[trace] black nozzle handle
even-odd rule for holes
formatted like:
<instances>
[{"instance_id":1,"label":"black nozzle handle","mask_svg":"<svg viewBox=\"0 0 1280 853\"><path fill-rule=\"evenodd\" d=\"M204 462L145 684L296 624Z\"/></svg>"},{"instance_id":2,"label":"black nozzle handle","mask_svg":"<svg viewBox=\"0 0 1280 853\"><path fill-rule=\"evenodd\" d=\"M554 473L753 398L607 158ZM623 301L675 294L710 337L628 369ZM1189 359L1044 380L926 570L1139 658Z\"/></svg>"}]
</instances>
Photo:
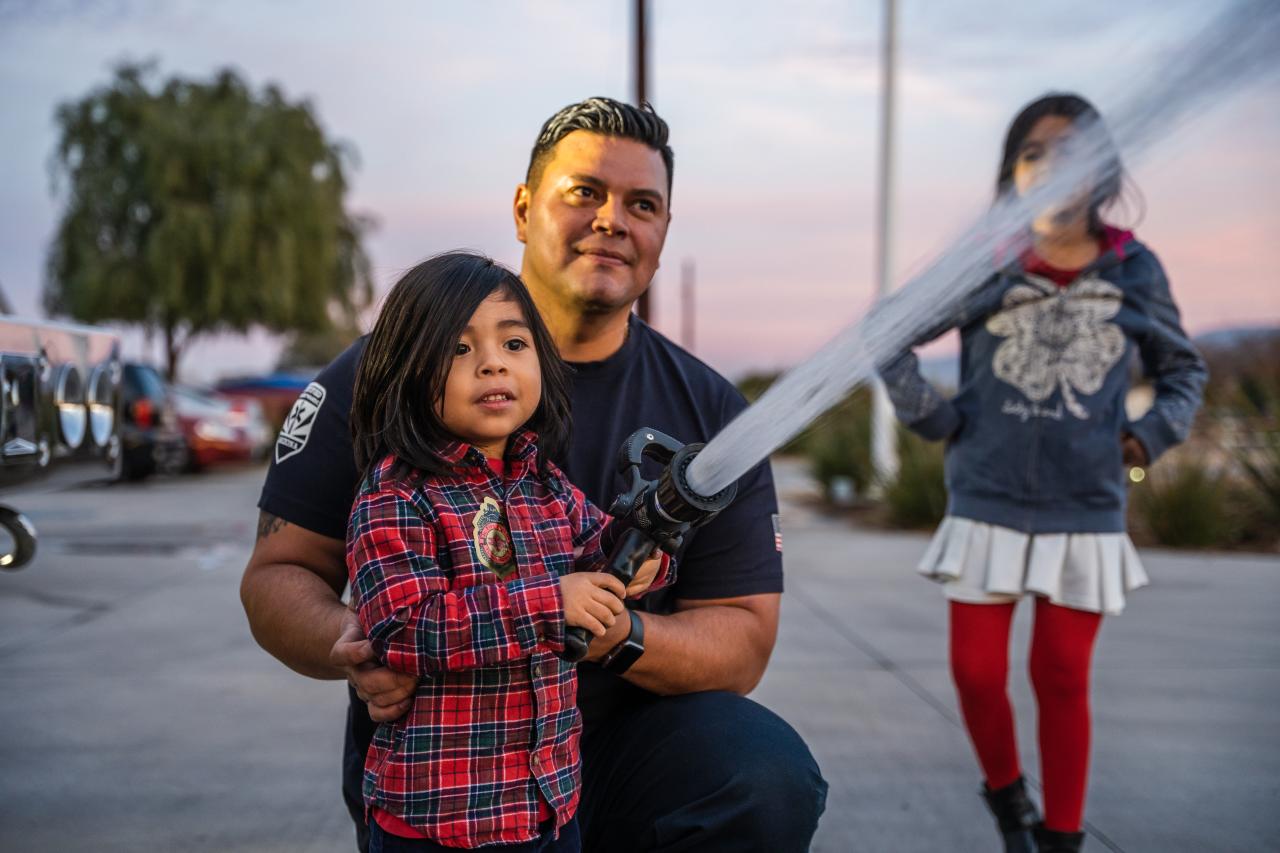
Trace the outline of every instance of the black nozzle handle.
<instances>
[{"instance_id":1,"label":"black nozzle handle","mask_svg":"<svg viewBox=\"0 0 1280 853\"><path fill-rule=\"evenodd\" d=\"M646 455L663 465L668 465L676 453L684 446L683 442L652 428L645 427L637 430L628 437L620 448L618 456L618 472L625 475L631 469L638 469Z\"/></svg>"},{"instance_id":2,"label":"black nozzle handle","mask_svg":"<svg viewBox=\"0 0 1280 853\"><path fill-rule=\"evenodd\" d=\"M588 653L589 635L584 627L566 627L564 645L564 651L561 656L565 660L571 663L575 663L584 659Z\"/></svg>"},{"instance_id":3,"label":"black nozzle handle","mask_svg":"<svg viewBox=\"0 0 1280 853\"><path fill-rule=\"evenodd\" d=\"M636 572L657 546L655 540L638 529L629 528L622 533L614 546L605 570L621 581L624 586L630 584ZM562 658L569 662L576 662L585 658L590 640L590 636L586 629L581 627L567 627L565 633L565 648Z\"/></svg>"}]
</instances>

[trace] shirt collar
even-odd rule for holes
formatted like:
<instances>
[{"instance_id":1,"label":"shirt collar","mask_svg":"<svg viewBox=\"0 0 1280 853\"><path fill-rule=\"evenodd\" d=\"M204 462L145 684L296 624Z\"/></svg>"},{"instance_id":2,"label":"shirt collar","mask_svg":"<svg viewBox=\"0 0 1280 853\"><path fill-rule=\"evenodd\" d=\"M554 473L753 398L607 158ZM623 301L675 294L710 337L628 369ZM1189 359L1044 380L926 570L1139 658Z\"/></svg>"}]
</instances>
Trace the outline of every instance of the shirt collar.
<instances>
[{"instance_id":1,"label":"shirt collar","mask_svg":"<svg viewBox=\"0 0 1280 853\"><path fill-rule=\"evenodd\" d=\"M610 377L631 362L639 345L639 339L644 332L641 327L648 327L635 313L629 313L627 327L622 346L615 352L601 360L588 362L567 361L573 376L591 379Z\"/></svg>"},{"instance_id":2,"label":"shirt collar","mask_svg":"<svg viewBox=\"0 0 1280 853\"><path fill-rule=\"evenodd\" d=\"M537 452L537 434L532 430L525 428L520 428L509 440L506 456L510 461L523 460L531 460Z\"/></svg>"},{"instance_id":3,"label":"shirt collar","mask_svg":"<svg viewBox=\"0 0 1280 853\"><path fill-rule=\"evenodd\" d=\"M1104 224L1104 230L1099 240L1100 254L1095 260L1080 268L1079 273L1091 270L1099 269L1124 260L1129 252L1129 244L1136 238L1133 232ZM997 268L1016 275L1026 272L1028 257L1035 257L1030 229L1011 238L996 249Z\"/></svg>"},{"instance_id":4,"label":"shirt collar","mask_svg":"<svg viewBox=\"0 0 1280 853\"><path fill-rule=\"evenodd\" d=\"M521 476L535 464L537 452L537 434L530 429L521 428L510 437L505 457L510 464L509 476L513 478ZM441 459L452 465L463 468L480 468L488 471L487 460L483 453L473 445L459 440L451 440L439 446L437 452Z\"/></svg>"}]
</instances>

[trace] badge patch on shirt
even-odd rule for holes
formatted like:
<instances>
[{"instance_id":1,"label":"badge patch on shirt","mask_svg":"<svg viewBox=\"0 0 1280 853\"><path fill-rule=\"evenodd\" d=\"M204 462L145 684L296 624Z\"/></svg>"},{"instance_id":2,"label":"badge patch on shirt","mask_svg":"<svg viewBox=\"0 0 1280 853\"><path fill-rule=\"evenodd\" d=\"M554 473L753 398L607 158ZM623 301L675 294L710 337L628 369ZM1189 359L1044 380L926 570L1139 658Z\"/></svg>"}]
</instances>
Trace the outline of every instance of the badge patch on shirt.
<instances>
[{"instance_id":1,"label":"badge patch on shirt","mask_svg":"<svg viewBox=\"0 0 1280 853\"><path fill-rule=\"evenodd\" d=\"M776 513L772 515L772 523L774 535L774 541L776 552L783 552L781 524L779 514Z\"/></svg>"},{"instance_id":2,"label":"badge patch on shirt","mask_svg":"<svg viewBox=\"0 0 1280 853\"><path fill-rule=\"evenodd\" d=\"M505 580L516 568L511 539L501 508L493 498L485 497L473 520L473 542L478 560L500 578Z\"/></svg>"},{"instance_id":3,"label":"badge patch on shirt","mask_svg":"<svg viewBox=\"0 0 1280 853\"><path fill-rule=\"evenodd\" d=\"M311 382L302 392L294 404L285 420L277 439L275 453L275 459L278 464L298 453L304 448L309 438L317 414L326 397L326 389L317 382Z\"/></svg>"}]
</instances>

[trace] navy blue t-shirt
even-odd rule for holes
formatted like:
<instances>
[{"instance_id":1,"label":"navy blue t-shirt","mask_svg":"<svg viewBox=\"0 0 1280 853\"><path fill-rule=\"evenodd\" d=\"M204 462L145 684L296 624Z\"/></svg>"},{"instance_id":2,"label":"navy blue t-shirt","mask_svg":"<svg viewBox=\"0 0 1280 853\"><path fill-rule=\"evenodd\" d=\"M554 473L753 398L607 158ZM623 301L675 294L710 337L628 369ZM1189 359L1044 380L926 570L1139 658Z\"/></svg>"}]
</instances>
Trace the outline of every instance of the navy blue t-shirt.
<instances>
[{"instance_id":1,"label":"navy blue t-shirt","mask_svg":"<svg viewBox=\"0 0 1280 853\"><path fill-rule=\"evenodd\" d=\"M566 474L596 506L606 509L627 484L616 470L618 451L626 437L640 427L652 427L686 443L708 441L747 405L732 383L632 315L624 347L604 361L571 364L573 435L568 460L558 460ZM321 372L301 396L283 425L259 503L260 509L319 534L344 539L350 510L359 483L348 425L356 367L365 342L363 337ZM709 524L689 536L680 555L675 585L643 598L636 606L649 612L673 612L676 599L714 599L782 591L782 565L775 538L777 505L771 469L765 462L740 479L736 501ZM624 706L638 688L590 663L579 667L579 704L586 726L594 726ZM373 727L362 704L353 694L352 723L356 749L367 746ZM654 478L661 469L651 462L644 476Z\"/></svg>"}]
</instances>

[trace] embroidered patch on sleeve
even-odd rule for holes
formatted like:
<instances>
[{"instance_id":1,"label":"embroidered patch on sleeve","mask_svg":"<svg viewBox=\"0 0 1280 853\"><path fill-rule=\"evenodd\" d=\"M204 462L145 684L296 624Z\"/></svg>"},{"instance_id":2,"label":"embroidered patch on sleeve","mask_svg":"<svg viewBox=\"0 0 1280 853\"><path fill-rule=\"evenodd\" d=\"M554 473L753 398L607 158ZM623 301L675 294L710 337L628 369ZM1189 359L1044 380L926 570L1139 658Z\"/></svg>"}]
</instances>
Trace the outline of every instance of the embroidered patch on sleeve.
<instances>
[{"instance_id":1,"label":"embroidered patch on sleeve","mask_svg":"<svg viewBox=\"0 0 1280 853\"><path fill-rule=\"evenodd\" d=\"M501 509L493 497L485 497L473 520L473 544L479 562L492 571L501 579L505 580L516 568L511 540Z\"/></svg>"},{"instance_id":2,"label":"embroidered patch on sleeve","mask_svg":"<svg viewBox=\"0 0 1280 853\"><path fill-rule=\"evenodd\" d=\"M776 552L782 552L783 548L780 515L776 513L772 515L772 523L774 534L774 541Z\"/></svg>"},{"instance_id":3,"label":"embroidered patch on sleeve","mask_svg":"<svg viewBox=\"0 0 1280 853\"><path fill-rule=\"evenodd\" d=\"M298 397L285 420L277 439L275 451L275 459L278 464L295 455L304 449L310 436L313 424L326 396L326 388L317 382L311 382Z\"/></svg>"}]
</instances>

